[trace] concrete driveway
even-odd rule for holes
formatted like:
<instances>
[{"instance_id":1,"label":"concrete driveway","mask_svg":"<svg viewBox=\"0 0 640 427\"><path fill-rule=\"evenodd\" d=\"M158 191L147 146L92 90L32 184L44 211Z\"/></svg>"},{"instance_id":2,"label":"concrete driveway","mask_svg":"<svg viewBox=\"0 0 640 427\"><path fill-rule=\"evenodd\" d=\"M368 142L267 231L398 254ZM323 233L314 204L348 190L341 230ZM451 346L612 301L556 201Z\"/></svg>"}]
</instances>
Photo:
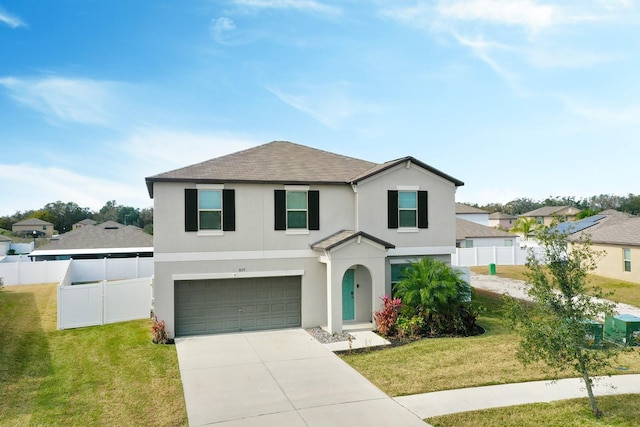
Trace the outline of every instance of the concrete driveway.
<instances>
[{"instance_id":1,"label":"concrete driveway","mask_svg":"<svg viewBox=\"0 0 640 427\"><path fill-rule=\"evenodd\" d=\"M214 425L219 426L330 426L334 427L379 426L427 426L423 421L386 395L301 328L275 331L253 332L178 338L176 344L190 426Z\"/></svg>"}]
</instances>

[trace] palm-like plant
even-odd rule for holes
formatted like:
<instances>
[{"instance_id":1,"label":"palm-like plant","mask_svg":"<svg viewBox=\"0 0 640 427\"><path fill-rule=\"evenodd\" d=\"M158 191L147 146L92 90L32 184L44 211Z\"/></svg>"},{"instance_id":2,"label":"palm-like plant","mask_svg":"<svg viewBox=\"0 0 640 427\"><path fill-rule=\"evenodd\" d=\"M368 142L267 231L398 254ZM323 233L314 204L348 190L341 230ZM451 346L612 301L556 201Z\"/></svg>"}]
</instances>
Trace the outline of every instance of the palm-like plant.
<instances>
[{"instance_id":1,"label":"palm-like plant","mask_svg":"<svg viewBox=\"0 0 640 427\"><path fill-rule=\"evenodd\" d=\"M532 217L521 217L516 220L513 228L510 231L514 233L523 233L524 240L528 240L528 236L535 231L541 228L536 219Z\"/></svg>"},{"instance_id":2,"label":"palm-like plant","mask_svg":"<svg viewBox=\"0 0 640 427\"><path fill-rule=\"evenodd\" d=\"M403 279L395 286L396 296L400 298L405 306L412 314L424 316L428 321L435 315L450 316L457 312L460 306L470 302L472 294L471 286L461 277L461 272L453 269L441 261L426 257L409 265L403 272Z\"/></svg>"}]
</instances>

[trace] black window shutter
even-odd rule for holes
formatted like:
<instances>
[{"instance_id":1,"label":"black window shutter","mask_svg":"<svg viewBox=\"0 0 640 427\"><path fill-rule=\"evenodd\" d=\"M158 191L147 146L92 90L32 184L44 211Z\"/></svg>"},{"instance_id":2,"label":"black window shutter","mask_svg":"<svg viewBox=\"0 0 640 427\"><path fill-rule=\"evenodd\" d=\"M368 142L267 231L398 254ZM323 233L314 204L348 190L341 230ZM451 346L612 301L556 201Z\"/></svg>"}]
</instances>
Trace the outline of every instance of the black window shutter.
<instances>
[{"instance_id":1,"label":"black window shutter","mask_svg":"<svg viewBox=\"0 0 640 427\"><path fill-rule=\"evenodd\" d=\"M319 195L319 191L308 191L308 224L309 230L320 230Z\"/></svg>"},{"instance_id":2,"label":"black window shutter","mask_svg":"<svg viewBox=\"0 0 640 427\"><path fill-rule=\"evenodd\" d=\"M198 189L185 189L185 231L187 232L198 231Z\"/></svg>"},{"instance_id":3,"label":"black window shutter","mask_svg":"<svg viewBox=\"0 0 640 427\"><path fill-rule=\"evenodd\" d=\"M235 231L235 190L231 189L224 189L222 194L223 198L223 231Z\"/></svg>"},{"instance_id":4,"label":"black window shutter","mask_svg":"<svg viewBox=\"0 0 640 427\"><path fill-rule=\"evenodd\" d=\"M398 229L398 191L388 190L388 228L393 229Z\"/></svg>"},{"instance_id":5,"label":"black window shutter","mask_svg":"<svg viewBox=\"0 0 640 427\"><path fill-rule=\"evenodd\" d=\"M428 191L418 191L418 228L428 228Z\"/></svg>"},{"instance_id":6,"label":"black window shutter","mask_svg":"<svg viewBox=\"0 0 640 427\"><path fill-rule=\"evenodd\" d=\"M275 230L286 230L286 190L274 190Z\"/></svg>"}]
</instances>

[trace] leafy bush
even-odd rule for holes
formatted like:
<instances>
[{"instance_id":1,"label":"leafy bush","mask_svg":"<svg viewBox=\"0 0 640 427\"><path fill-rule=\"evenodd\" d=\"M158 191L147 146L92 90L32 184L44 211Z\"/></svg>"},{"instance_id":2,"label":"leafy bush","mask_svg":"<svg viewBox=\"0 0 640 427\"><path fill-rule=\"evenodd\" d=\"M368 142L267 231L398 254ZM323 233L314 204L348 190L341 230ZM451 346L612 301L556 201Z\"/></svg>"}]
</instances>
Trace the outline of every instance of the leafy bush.
<instances>
[{"instance_id":1,"label":"leafy bush","mask_svg":"<svg viewBox=\"0 0 640 427\"><path fill-rule=\"evenodd\" d=\"M377 325L377 329L379 333L385 336L391 336L396 334L396 324L402 302L400 298L392 298L388 295L379 298L383 301L383 308L374 313L374 318Z\"/></svg>"},{"instance_id":2,"label":"leafy bush","mask_svg":"<svg viewBox=\"0 0 640 427\"><path fill-rule=\"evenodd\" d=\"M398 337L403 338L414 338L418 337L422 334L424 326L424 317L416 315L410 317L406 315L400 314L398 317L396 324L397 333Z\"/></svg>"}]
</instances>

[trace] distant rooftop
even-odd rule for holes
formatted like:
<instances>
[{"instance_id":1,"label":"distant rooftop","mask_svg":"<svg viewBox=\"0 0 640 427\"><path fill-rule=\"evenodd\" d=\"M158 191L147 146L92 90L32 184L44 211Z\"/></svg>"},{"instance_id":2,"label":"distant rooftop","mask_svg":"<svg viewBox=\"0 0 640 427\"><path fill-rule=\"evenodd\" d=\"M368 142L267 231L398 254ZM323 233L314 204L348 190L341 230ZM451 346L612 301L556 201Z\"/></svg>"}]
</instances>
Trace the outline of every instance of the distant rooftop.
<instances>
[{"instance_id":1,"label":"distant rooftop","mask_svg":"<svg viewBox=\"0 0 640 427\"><path fill-rule=\"evenodd\" d=\"M457 214L488 214L488 211L487 211L471 206L461 203L456 202L455 207L456 211L454 212Z\"/></svg>"},{"instance_id":2,"label":"distant rooftop","mask_svg":"<svg viewBox=\"0 0 640 427\"><path fill-rule=\"evenodd\" d=\"M456 240L461 240L471 238L507 237L514 238L518 237L517 235L501 230L495 228L489 227L459 218L456 218Z\"/></svg>"}]
</instances>

